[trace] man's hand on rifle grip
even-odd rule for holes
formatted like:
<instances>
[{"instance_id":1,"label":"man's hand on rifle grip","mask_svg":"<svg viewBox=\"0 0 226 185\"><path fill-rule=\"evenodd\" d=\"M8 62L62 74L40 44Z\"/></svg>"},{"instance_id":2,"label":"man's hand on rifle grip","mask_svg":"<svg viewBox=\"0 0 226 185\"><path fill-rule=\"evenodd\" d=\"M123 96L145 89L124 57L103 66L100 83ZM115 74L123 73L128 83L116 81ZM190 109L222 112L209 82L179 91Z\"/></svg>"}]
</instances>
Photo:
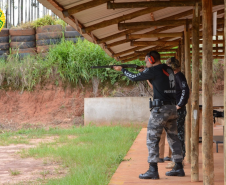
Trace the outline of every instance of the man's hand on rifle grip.
<instances>
[{"instance_id":1,"label":"man's hand on rifle grip","mask_svg":"<svg viewBox=\"0 0 226 185\"><path fill-rule=\"evenodd\" d=\"M114 70L119 71L121 71L122 67L120 66L113 66Z\"/></svg>"},{"instance_id":2,"label":"man's hand on rifle grip","mask_svg":"<svg viewBox=\"0 0 226 185\"><path fill-rule=\"evenodd\" d=\"M141 67L137 70L140 72L144 71L144 66L139 66Z\"/></svg>"}]
</instances>

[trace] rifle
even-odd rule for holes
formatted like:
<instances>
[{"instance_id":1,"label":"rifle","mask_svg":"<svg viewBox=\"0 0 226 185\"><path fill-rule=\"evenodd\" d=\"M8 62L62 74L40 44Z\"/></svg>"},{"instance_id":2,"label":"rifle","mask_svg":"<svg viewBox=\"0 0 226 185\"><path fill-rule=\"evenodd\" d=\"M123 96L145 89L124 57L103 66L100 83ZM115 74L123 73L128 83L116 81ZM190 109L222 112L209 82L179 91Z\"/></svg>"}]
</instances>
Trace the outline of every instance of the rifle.
<instances>
[{"instance_id":1,"label":"rifle","mask_svg":"<svg viewBox=\"0 0 226 185\"><path fill-rule=\"evenodd\" d=\"M99 66L91 66L92 69L105 68L112 68L112 70L114 66L121 66L123 68L130 68L143 69L144 67L143 66L139 66L135 64L123 64L121 65L113 65Z\"/></svg>"}]
</instances>

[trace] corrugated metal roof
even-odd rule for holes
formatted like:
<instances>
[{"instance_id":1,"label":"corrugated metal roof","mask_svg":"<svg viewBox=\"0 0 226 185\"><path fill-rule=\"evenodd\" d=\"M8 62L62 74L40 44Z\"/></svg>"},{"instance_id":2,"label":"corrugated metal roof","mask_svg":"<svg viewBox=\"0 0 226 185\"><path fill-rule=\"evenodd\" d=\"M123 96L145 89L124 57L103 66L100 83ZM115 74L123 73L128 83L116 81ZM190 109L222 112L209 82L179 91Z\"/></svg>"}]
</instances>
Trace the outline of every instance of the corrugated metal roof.
<instances>
[{"instance_id":1,"label":"corrugated metal roof","mask_svg":"<svg viewBox=\"0 0 226 185\"><path fill-rule=\"evenodd\" d=\"M132 14L140 10L144 10L147 8L139 8L131 9L133 8L123 9L117 9L113 10L107 9L107 3L102 4L82 11L74 14L72 14L71 18L65 18L62 13L62 9L66 10L69 8L89 2L94 2L89 0L39 0L39 2L49 9L50 9L57 15L66 22L72 26L84 36L88 40L95 43L97 40L101 39L120 33L124 33L125 30L121 31L118 30L118 24L114 24L106 26L102 28L96 29L89 33L83 34L81 30L76 23L78 21L80 27L86 27L94 25L100 23L104 21L108 21L128 14ZM187 7L168 7L133 18L134 19L124 21L125 23L134 22L142 22L147 21L158 20L165 19L172 16L188 11L190 12L190 15L186 15L179 19L192 19L192 13L193 7ZM108 55L112 56L118 53L129 50L133 48L139 48L136 50L145 50L145 48L150 48L155 46L143 47L131 46L130 42L126 41L126 35L121 35L116 38L106 41L99 45L105 50ZM181 32L184 30L184 25L161 31L160 33ZM222 12L218 14L218 18L222 18L224 15L223 8L224 10L224 5L213 6L213 12L218 11ZM165 26L159 26L157 27L151 27L147 29L143 29L139 31L132 33L141 33L139 34L146 33L152 31L156 29L162 28ZM115 0L114 3L121 2L132 2L145 1L143 0ZM105 46L122 40L122 44L117 45L110 48L106 48ZM142 38L135 41L151 41L158 40L158 38L150 38L146 39ZM121 54L120 57L128 55L134 53L134 51L130 51L125 54ZM174 40L179 38L169 39Z\"/></svg>"}]
</instances>

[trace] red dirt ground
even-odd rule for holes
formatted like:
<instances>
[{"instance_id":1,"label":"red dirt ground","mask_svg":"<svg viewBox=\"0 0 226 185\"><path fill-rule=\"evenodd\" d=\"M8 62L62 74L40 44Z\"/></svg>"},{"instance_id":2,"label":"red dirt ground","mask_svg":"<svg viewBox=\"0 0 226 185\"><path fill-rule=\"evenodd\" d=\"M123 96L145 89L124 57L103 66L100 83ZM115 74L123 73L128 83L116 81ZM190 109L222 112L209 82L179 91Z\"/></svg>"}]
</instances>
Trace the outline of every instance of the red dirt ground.
<instances>
[{"instance_id":1,"label":"red dirt ground","mask_svg":"<svg viewBox=\"0 0 226 185\"><path fill-rule=\"evenodd\" d=\"M61 87L57 87L53 85L48 86L31 92L24 91L22 94L18 91L11 91L0 90L0 129L8 130L12 130L23 127L25 128L30 127L41 127L45 126L52 127L58 126L66 127L74 125L83 125L83 117L84 101L84 97L88 97L92 96L92 92L87 91L89 90L83 91L80 89L73 89L67 88L66 90Z\"/></svg>"}]
</instances>

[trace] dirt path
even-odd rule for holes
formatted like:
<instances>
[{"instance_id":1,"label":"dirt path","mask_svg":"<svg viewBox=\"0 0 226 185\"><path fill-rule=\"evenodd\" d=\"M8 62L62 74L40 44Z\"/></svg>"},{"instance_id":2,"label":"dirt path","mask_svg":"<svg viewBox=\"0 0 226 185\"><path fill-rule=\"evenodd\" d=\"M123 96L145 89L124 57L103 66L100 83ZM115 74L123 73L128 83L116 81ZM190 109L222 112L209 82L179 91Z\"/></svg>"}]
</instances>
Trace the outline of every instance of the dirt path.
<instances>
[{"instance_id":1,"label":"dirt path","mask_svg":"<svg viewBox=\"0 0 226 185\"><path fill-rule=\"evenodd\" d=\"M24 185L27 184L42 182L46 180L46 179L59 178L65 176L66 170L61 168L60 165L43 159L25 158L21 158L19 153L18 152L22 150L23 149L35 148L38 142L42 141L41 139L37 139L37 142L33 139L31 143L36 145L31 145L21 144L5 146L0 146L0 184L2 185L7 184L16 184L20 183ZM48 137L47 142L52 141Z\"/></svg>"}]
</instances>

